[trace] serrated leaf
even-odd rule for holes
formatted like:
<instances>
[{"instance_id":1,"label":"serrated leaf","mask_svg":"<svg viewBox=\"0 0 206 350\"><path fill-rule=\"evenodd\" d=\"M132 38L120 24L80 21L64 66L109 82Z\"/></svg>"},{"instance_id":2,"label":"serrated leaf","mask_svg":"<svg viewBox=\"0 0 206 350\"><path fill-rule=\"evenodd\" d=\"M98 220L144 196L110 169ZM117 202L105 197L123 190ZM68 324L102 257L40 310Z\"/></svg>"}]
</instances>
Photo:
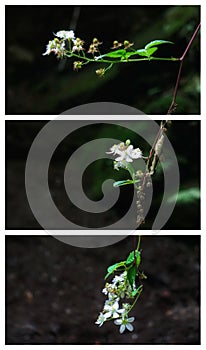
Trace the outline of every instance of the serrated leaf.
<instances>
[{"instance_id":1,"label":"serrated leaf","mask_svg":"<svg viewBox=\"0 0 206 350\"><path fill-rule=\"evenodd\" d=\"M129 265L133 263L134 261L134 251L130 252L130 253L126 260L126 265ZM139 266L141 261L140 252L136 250L135 252L136 258L136 264L137 268Z\"/></svg>"},{"instance_id":2,"label":"serrated leaf","mask_svg":"<svg viewBox=\"0 0 206 350\"><path fill-rule=\"evenodd\" d=\"M125 265L125 261L120 261L122 262L116 263L112 265L107 268L108 273L106 274L105 279L106 279L116 270L120 267Z\"/></svg>"},{"instance_id":3,"label":"serrated leaf","mask_svg":"<svg viewBox=\"0 0 206 350\"><path fill-rule=\"evenodd\" d=\"M134 184L135 183L140 182L140 180L134 180L136 181L130 180L123 180L119 181L115 181L117 182L113 183L113 187L118 187L126 185Z\"/></svg>"},{"instance_id":4,"label":"serrated leaf","mask_svg":"<svg viewBox=\"0 0 206 350\"><path fill-rule=\"evenodd\" d=\"M160 40L155 40L153 41L152 41L145 46L146 51L147 50L152 47L163 44L172 44L174 43L170 41Z\"/></svg>"},{"instance_id":5,"label":"serrated leaf","mask_svg":"<svg viewBox=\"0 0 206 350\"><path fill-rule=\"evenodd\" d=\"M127 277L130 284L133 289L133 287L135 281L137 269L136 266L132 266L127 272Z\"/></svg>"},{"instance_id":6,"label":"serrated leaf","mask_svg":"<svg viewBox=\"0 0 206 350\"><path fill-rule=\"evenodd\" d=\"M120 49L122 50L118 50L110 52L104 55L104 57L115 58L121 58L125 56L126 52L126 50L124 49Z\"/></svg>"}]
</instances>

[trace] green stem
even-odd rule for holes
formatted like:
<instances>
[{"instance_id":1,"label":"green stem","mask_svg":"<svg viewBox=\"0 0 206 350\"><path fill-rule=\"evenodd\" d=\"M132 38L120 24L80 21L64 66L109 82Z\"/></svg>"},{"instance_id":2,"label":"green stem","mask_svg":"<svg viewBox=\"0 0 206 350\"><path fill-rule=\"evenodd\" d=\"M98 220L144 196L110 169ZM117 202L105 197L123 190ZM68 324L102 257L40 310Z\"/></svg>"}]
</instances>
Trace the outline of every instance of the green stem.
<instances>
[{"instance_id":1,"label":"green stem","mask_svg":"<svg viewBox=\"0 0 206 350\"><path fill-rule=\"evenodd\" d=\"M135 59L119 60L113 60L113 61L105 59L97 60L93 58L89 58L85 56L84 57L76 54L72 52L70 52L68 57L71 57L71 55L76 58L85 60L89 62L97 62L113 64L122 63L128 63L146 61L156 60L157 61L179 61L179 58L168 58L148 57Z\"/></svg>"},{"instance_id":2,"label":"green stem","mask_svg":"<svg viewBox=\"0 0 206 350\"><path fill-rule=\"evenodd\" d=\"M140 290L137 295L137 296L134 301L130 308L129 309L127 313L128 314L129 314L131 310L132 310L140 296L143 290L143 285L142 285L138 288L140 288Z\"/></svg>"}]
</instances>

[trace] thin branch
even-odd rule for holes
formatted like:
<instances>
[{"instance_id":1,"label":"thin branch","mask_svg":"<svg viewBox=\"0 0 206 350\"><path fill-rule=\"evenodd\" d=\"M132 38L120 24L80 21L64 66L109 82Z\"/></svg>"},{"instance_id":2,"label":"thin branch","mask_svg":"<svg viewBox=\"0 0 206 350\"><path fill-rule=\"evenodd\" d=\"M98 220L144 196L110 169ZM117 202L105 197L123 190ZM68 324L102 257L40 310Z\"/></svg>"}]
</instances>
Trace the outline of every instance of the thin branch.
<instances>
[{"instance_id":1,"label":"thin branch","mask_svg":"<svg viewBox=\"0 0 206 350\"><path fill-rule=\"evenodd\" d=\"M180 62L179 69L175 86L173 94L173 98L170 106L168 110L167 115L170 115L175 110L177 106L176 101L177 93L179 85L182 69L183 64L185 57L193 42L200 29L201 25L201 23L200 22L196 29L191 38L183 54L179 60Z\"/></svg>"}]
</instances>

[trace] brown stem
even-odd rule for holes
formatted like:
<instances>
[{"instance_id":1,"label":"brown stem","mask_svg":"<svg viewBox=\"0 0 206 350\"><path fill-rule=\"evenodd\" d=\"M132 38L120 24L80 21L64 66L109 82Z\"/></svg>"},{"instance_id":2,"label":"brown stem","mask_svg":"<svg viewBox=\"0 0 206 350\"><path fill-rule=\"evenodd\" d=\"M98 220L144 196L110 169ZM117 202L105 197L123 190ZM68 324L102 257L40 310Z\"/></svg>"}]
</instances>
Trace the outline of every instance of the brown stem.
<instances>
[{"instance_id":1,"label":"brown stem","mask_svg":"<svg viewBox=\"0 0 206 350\"><path fill-rule=\"evenodd\" d=\"M196 29L191 38L183 54L179 60L180 62L179 69L175 86L173 94L173 98L170 106L168 110L167 115L170 115L175 110L177 105L176 102L177 93L179 85L184 59L194 40L200 29L201 25L201 23L200 22Z\"/></svg>"}]
</instances>

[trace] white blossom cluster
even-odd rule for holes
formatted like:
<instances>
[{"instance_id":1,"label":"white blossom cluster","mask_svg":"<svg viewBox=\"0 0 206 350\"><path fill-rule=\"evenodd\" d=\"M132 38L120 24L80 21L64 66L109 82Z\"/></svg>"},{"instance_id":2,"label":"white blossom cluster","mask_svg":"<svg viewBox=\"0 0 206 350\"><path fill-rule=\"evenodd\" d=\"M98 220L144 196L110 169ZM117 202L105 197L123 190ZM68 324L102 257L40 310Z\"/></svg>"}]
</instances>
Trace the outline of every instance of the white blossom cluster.
<instances>
[{"instance_id":1,"label":"white blossom cluster","mask_svg":"<svg viewBox=\"0 0 206 350\"><path fill-rule=\"evenodd\" d=\"M130 140L127 140L125 143L123 142L120 143L116 145L116 144L111 147L109 152L105 152L108 154L113 154L115 157L115 163L114 167L117 171L119 168L120 167L125 168L127 163L129 163L133 162L133 160L137 159L142 158L142 151L138 148L134 149L133 145L130 144Z\"/></svg>"},{"instance_id":2,"label":"white blossom cluster","mask_svg":"<svg viewBox=\"0 0 206 350\"><path fill-rule=\"evenodd\" d=\"M106 283L104 288L102 291L108 298L105 303L103 309L100 313L96 322L95 323L99 325L99 327L103 325L105 321L108 321L114 319L114 324L120 326L119 332L122 333L126 330L133 331L134 327L131 323L134 321L135 317L128 317L128 314L131 309L131 305L128 303L122 303L122 307L120 309L120 300L124 298L132 298L132 288L127 278L127 273L125 270L121 275L117 275L113 278L112 283ZM135 284L134 287L135 289Z\"/></svg>"},{"instance_id":3,"label":"white blossom cluster","mask_svg":"<svg viewBox=\"0 0 206 350\"><path fill-rule=\"evenodd\" d=\"M78 51L82 50L83 41L82 40L78 38L76 40L75 35L73 30L66 31L64 30L60 30L62 31L58 31L55 35L55 32L54 35L58 38L55 38L52 40L47 44L45 53L42 54L44 55L48 55L53 52L53 53L57 55L58 58L61 58L65 56L67 51L66 52L65 42L68 41L73 43L73 46L72 51Z\"/></svg>"}]
</instances>

